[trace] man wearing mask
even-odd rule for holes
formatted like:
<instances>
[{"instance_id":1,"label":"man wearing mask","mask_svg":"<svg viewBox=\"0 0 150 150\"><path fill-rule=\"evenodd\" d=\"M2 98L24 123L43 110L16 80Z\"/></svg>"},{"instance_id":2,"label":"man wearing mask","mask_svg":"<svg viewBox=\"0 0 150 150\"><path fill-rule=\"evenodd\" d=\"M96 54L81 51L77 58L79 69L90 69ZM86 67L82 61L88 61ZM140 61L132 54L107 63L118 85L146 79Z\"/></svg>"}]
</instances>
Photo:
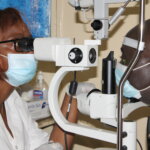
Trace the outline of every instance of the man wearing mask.
<instances>
[{"instance_id":1,"label":"man wearing mask","mask_svg":"<svg viewBox=\"0 0 150 150\"><path fill-rule=\"evenodd\" d=\"M37 63L34 57L33 52L24 52L19 48L17 44L17 40L24 38L28 38L32 36L28 29L26 25L23 21L19 13L16 9L11 8L7 8L0 11L0 149L7 150L36 150L34 149L43 150L58 150L65 149L64 131L56 125L53 130L49 138L49 135L38 128L36 123L34 122L29 114L26 104L22 101L20 97L14 88L31 81L34 76L36 72L37 67ZM72 101L71 109L68 120L71 122L77 122L77 107L76 100ZM66 93L61 109L64 116L66 113L69 100L69 97ZM72 144L74 136L71 134L67 133L67 139L68 149L71 149Z\"/></svg>"},{"instance_id":2,"label":"man wearing mask","mask_svg":"<svg viewBox=\"0 0 150 150\"><path fill-rule=\"evenodd\" d=\"M150 104L150 98L149 100L150 94L150 80L149 76L150 68L150 41L149 43L150 37L150 20L146 20L145 22L144 31L144 35L143 42L145 43L144 48L144 49L140 54L139 59L133 70L129 76L128 81L125 83L123 92L124 96L130 99L135 101L139 101L139 100L145 103ZM138 49L134 48L133 47L133 46L136 40L136 43L138 43L139 37L140 29L139 25L137 25L128 32L125 37L125 39L131 42L124 42L121 48L122 55L121 56L121 61L118 65L117 63L116 72L116 77L118 83L123 73L126 69L134 55L136 50ZM131 43L131 45L130 45L126 43Z\"/></svg>"}]
</instances>

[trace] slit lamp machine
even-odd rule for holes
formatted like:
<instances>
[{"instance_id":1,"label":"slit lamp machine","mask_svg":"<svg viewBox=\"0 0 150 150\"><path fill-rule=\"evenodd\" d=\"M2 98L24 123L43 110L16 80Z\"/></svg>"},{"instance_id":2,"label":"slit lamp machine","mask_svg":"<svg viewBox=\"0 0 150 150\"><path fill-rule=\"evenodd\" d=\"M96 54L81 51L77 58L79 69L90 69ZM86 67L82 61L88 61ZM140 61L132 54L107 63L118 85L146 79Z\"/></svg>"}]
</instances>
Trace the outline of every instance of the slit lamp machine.
<instances>
[{"instance_id":1,"label":"slit lamp machine","mask_svg":"<svg viewBox=\"0 0 150 150\"><path fill-rule=\"evenodd\" d=\"M143 51L144 47L143 36L145 5L145 0L73 0L69 0L69 4L76 9L81 11L87 9L93 9L94 11L93 21L91 25L93 29L94 33L94 40L86 40L83 45L75 45L70 38L37 38L33 40L33 47L36 60L45 61L51 61L57 63L55 64L61 68L55 73L50 83L49 91L48 96L49 107L52 115L54 119L61 128L66 131L88 137L116 144L116 150L136 150L136 121L128 121L128 122L124 120L130 113L139 108L148 105L141 102L131 103L127 103L123 104L123 90L124 84L136 63L141 51ZM109 92L93 92L86 98L89 103L89 111L88 113L91 119L100 119L102 123L108 124L117 128L117 132L81 125L69 122L63 115L60 110L58 102L58 92L60 84L66 74L70 72L77 71L82 71L90 69L92 67L97 67L98 63L98 45L100 45L102 40L108 38L108 33L109 29L114 22L120 17L125 10L128 3L136 1L140 2L140 23L139 21L140 29L140 36L139 40L132 42L137 50L136 55L133 60L128 67L121 79L118 89L118 93L112 91L108 89ZM116 3L123 3L124 5L117 10L113 16L109 17L109 4L114 4ZM132 43L127 39L126 39L126 44ZM107 59L112 57L111 52ZM113 63L107 66L112 68ZM106 150L113 150L110 148L106 148ZM108 72L108 77L112 73ZM101 150L105 150L102 147Z\"/></svg>"}]
</instances>

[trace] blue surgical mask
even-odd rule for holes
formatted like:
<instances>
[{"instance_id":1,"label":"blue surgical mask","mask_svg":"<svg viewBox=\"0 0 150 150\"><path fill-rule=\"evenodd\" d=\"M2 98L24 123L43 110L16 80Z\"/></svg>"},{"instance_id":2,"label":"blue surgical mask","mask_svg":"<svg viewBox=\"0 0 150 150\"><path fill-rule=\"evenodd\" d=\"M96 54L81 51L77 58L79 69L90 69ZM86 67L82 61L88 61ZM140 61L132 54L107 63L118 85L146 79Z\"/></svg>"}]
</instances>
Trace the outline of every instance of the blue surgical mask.
<instances>
[{"instance_id":1,"label":"blue surgical mask","mask_svg":"<svg viewBox=\"0 0 150 150\"><path fill-rule=\"evenodd\" d=\"M141 95L139 90L132 86L128 80L127 79L124 85L123 92L123 96L127 97L128 98L134 98L138 99L141 98ZM127 68L126 66L119 63L116 65L115 75L116 79L117 86L118 84L119 86L119 83L124 73Z\"/></svg>"},{"instance_id":2,"label":"blue surgical mask","mask_svg":"<svg viewBox=\"0 0 150 150\"><path fill-rule=\"evenodd\" d=\"M8 69L5 73L5 74L7 78L5 78L5 81L9 83L11 85L15 87L17 87L26 83L27 83L32 80L36 73L37 65L37 61L35 59L33 54L8 54ZM2 55L0 56L7 57L3 55Z\"/></svg>"}]
</instances>

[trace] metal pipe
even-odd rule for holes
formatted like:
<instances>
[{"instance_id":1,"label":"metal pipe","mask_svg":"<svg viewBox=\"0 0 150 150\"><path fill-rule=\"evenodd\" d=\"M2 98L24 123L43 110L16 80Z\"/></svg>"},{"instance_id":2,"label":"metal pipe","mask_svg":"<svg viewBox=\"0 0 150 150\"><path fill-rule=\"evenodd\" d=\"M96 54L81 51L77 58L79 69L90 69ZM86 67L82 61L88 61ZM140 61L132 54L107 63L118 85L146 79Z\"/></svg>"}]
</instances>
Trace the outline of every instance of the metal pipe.
<instances>
[{"instance_id":1,"label":"metal pipe","mask_svg":"<svg viewBox=\"0 0 150 150\"><path fill-rule=\"evenodd\" d=\"M141 0L140 3L140 32L139 43L138 48L136 52L127 69L121 79L120 84L119 82L118 98L118 120L117 137L117 150L122 150L123 145L122 144L122 139L123 127L122 110L122 106L123 106L122 102L123 90L124 84L130 74L137 62L139 58L140 52L141 52L140 49L140 44L143 40L144 30L145 14L145 0Z\"/></svg>"},{"instance_id":2,"label":"metal pipe","mask_svg":"<svg viewBox=\"0 0 150 150\"><path fill-rule=\"evenodd\" d=\"M111 18L109 21L109 25L112 25L124 12L127 6L131 0L128 0L124 5L119 8Z\"/></svg>"}]
</instances>

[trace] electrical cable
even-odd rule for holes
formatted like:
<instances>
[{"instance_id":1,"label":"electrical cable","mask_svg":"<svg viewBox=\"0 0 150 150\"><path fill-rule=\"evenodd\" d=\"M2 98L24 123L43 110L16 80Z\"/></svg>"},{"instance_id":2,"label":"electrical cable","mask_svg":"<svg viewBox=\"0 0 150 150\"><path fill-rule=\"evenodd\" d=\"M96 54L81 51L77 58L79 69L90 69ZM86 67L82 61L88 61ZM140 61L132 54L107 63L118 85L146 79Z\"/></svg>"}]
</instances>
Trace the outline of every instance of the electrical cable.
<instances>
[{"instance_id":1,"label":"electrical cable","mask_svg":"<svg viewBox=\"0 0 150 150\"><path fill-rule=\"evenodd\" d=\"M66 150L68 150L68 146L67 139L67 135L65 131L64 136L65 140L65 144Z\"/></svg>"},{"instance_id":2,"label":"electrical cable","mask_svg":"<svg viewBox=\"0 0 150 150\"><path fill-rule=\"evenodd\" d=\"M141 150L143 150L143 148L139 140L137 138L136 140Z\"/></svg>"},{"instance_id":3,"label":"electrical cable","mask_svg":"<svg viewBox=\"0 0 150 150\"><path fill-rule=\"evenodd\" d=\"M74 71L74 77L73 81L70 82L69 92L70 96L67 110L65 118L68 120L71 106L73 98L73 97L76 93L77 88L78 84L76 80L76 71ZM66 150L68 150L67 135L65 131L64 133L64 137Z\"/></svg>"},{"instance_id":4,"label":"electrical cable","mask_svg":"<svg viewBox=\"0 0 150 150\"><path fill-rule=\"evenodd\" d=\"M48 125L47 125L43 127L40 128L43 129L44 129L51 126L55 125L55 123L53 123Z\"/></svg>"},{"instance_id":5,"label":"electrical cable","mask_svg":"<svg viewBox=\"0 0 150 150\"><path fill-rule=\"evenodd\" d=\"M72 101L72 98L74 97L70 96L68 107L66 115L66 118L68 121L70 109ZM65 140L65 144L66 150L68 150L67 136L66 131L64 134L65 138L64 136Z\"/></svg>"}]
</instances>

